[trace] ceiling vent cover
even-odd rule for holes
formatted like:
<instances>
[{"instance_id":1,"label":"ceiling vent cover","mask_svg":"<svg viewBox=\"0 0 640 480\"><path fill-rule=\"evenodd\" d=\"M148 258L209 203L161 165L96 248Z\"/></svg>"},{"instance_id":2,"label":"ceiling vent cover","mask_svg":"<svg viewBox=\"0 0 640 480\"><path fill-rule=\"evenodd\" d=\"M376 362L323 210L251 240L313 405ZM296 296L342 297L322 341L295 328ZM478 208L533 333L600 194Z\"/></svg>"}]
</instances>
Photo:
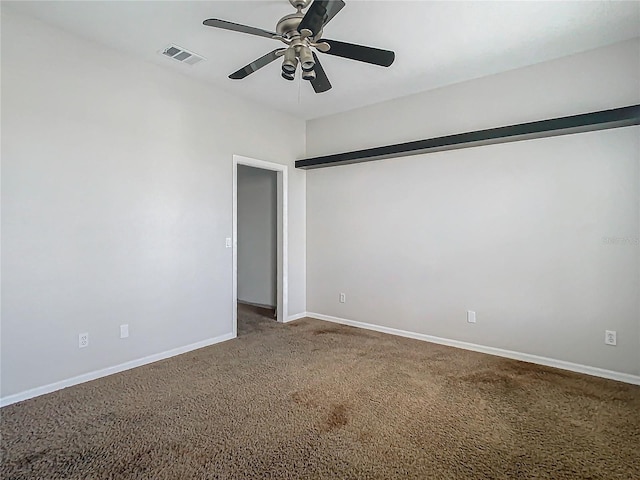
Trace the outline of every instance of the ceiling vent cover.
<instances>
[{"instance_id":1,"label":"ceiling vent cover","mask_svg":"<svg viewBox=\"0 0 640 480\"><path fill-rule=\"evenodd\" d=\"M187 50L182 47L178 46L174 44L170 44L163 50L158 52L165 56L173 59L182 63L193 65L201 61L205 60L205 58L193 52Z\"/></svg>"}]
</instances>

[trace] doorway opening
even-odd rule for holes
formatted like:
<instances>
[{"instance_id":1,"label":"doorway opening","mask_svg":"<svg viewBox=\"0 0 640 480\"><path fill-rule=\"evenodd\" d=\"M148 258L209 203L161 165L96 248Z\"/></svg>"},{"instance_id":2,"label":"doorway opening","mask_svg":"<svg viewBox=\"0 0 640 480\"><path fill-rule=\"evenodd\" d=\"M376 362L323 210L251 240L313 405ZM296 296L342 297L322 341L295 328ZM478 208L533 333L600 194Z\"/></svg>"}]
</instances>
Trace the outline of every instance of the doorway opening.
<instances>
[{"instance_id":1,"label":"doorway opening","mask_svg":"<svg viewBox=\"0 0 640 480\"><path fill-rule=\"evenodd\" d=\"M287 166L275 163L234 155L233 161L233 335L238 336L238 308L247 309L250 315L268 316L269 309L275 309L275 316L278 322L286 322L288 309L287 289Z\"/></svg>"}]
</instances>

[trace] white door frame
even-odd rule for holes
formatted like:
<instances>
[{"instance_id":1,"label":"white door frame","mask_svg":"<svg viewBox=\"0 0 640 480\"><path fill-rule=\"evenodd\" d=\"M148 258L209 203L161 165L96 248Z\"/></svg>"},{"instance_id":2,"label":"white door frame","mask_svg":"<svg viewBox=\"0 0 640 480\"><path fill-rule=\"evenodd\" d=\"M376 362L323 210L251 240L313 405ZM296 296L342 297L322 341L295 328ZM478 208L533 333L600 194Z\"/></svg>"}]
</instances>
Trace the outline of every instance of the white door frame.
<instances>
[{"instance_id":1,"label":"white door frame","mask_svg":"<svg viewBox=\"0 0 640 480\"><path fill-rule=\"evenodd\" d=\"M237 277L237 193L238 164L267 170L276 171L277 175L277 321L282 323L286 322L288 315L288 203L287 199L288 185L288 167L284 165L255 159L238 155L233 155L233 201L232 222L233 226L232 237L232 252L233 262L232 283L233 303L233 335L237 337L237 294L238 290Z\"/></svg>"}]
</instances>

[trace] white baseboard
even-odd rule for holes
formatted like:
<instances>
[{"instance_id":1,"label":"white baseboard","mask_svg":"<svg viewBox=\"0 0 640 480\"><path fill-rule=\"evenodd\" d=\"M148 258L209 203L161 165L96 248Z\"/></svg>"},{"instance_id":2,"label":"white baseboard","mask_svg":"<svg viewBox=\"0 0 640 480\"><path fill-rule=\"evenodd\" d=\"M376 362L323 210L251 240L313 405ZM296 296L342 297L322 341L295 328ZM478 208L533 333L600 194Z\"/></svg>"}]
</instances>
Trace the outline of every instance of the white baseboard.
<instances>
[{"instance_id":1,"label":"white baseboard","mask_svg":"<svg viewBox=\"0 0 640 480\"><path fill-rule=\"evenodd\" d=\"M530 354L507 350L423 334L345 319L317 313L308 312L305 316L321 320L380 332L434 343L508 358L576 372L623 382L631 384L640 385L640 376L603 369Z\"/></svg>"},{"instance_id":2,"label":"white baseboard","mask_svg":"<svg viewBox=\"0 0 640 480\"><path fill-rule=\"evenodd\" d=\"M277 307L273 305L263 304L246 301L239 299L238 298L237 303L240 304L266 309L270 309L275 310Z\"/></svg>"},{"instance_id":3,"label":"white baseboard","mask_svg":"<svg viewBox=\"0 0 640 480\"><path fill-rule=\"evenodd\" d=\"M289 316L283 323L286 323L294 321L309 316L306 311L301 313Z\"/></svg>"},{"instance_id":4,"label":"white baseboard","mask_svg":"<svg viewBox=\"0 0 640 480\"><path fill-rule=\"evenodd\" d=\"M0 407L1 407L49 393L68 387L100 378L168 358L229 340L236 337L231 333L223 335L155 354L127 362L114 366L91 372L57 382L42 386L4 397L0 399Z\"/></svg>"},{"instance_id":5,"label":"white baseboard","mask_svg":"<svg viewBox=\"0 0 640 480\"><path fill-rule=\"evenodd\" d=\"M303 312L288 317L285 323L308 317L380 332L429 342L498 356L562 369L637 385L640 385L640 376L633 375L529 354L507 350L407 331L310 312ZM222 342L235 338L231 332L223 335L163 352L84 374L71 378L0 398L1 407L49 393L68 387L124 371Z\"/></svg>"}]
</instances>

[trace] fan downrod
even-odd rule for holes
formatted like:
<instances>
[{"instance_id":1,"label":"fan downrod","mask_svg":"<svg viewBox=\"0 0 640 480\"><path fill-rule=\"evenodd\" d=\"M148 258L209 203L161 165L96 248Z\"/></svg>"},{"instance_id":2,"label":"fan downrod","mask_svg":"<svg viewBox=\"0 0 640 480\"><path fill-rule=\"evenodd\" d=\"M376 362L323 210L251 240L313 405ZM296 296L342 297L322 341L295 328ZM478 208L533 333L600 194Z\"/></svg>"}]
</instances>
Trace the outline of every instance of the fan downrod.
<instances>
[{"instance_id":1,"label":"fan downrod","mask_svg":"<svg viewBox=\"0 0 640 480\"><path fill-rule=\"evenodd\" d=\"M289 0L289 1L293 7L299 10L304 9L310 4L311 0Z\"/></svg>"}]
</instances>

